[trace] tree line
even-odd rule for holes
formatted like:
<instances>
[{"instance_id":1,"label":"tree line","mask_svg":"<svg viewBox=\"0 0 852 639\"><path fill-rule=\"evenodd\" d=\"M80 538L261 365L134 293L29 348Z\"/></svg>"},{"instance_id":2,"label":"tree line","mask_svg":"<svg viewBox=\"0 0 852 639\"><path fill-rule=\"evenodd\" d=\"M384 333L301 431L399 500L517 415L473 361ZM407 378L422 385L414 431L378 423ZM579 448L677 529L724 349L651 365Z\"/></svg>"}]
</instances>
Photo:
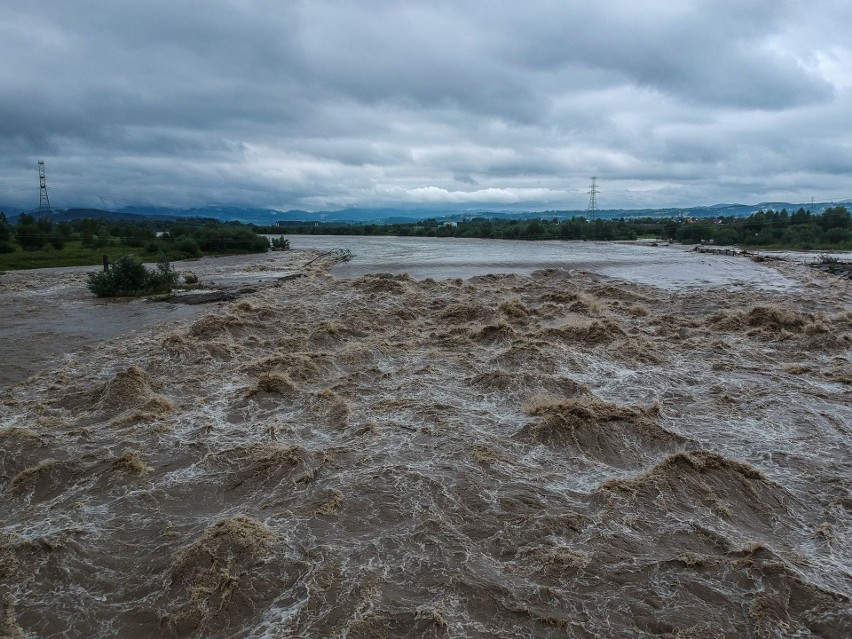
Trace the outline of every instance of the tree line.
<instances>
[{"instance_id":1,"label":"tree line","mask_svg":"<svg viewBox=\"0 0 852 639\"><path fill-rule=\"evenodd\" d=\"M28 214L21 214L14 225L0 212L0 254L23 252L48 252L60 254L64 251L86 249L93 250L123 248L129 253L136 253L147 257L163 255L172 260L211 254L261 252L268 250L269 242L248 225L203 218L174 221L150 220L109 220L89 218L55 222L48 217L37 218Z\"/></svg>"},{"instance_id":2,"label":"tree line","mask_svg":"<svg viewBox=\"0 0 852 639\"><path fill-rule=\"evenodd\" d=\"M538 240L556 239L612 241L650 237L690 244L705 242L725 245L770 246L809 249L852 249L852 219L846 207L836 206L816 215L802 208L792 213L785 210L761 210L747 217L729 217L702 219L680 218L664 219L647 217L590 220L583 217L561 219L557 217L510 220L478 217L447 223L432 218L414 223L370 224L284 222L274 226L254 227L257 232L324 235L374 235Z\"/></svg>"}]
</instances>

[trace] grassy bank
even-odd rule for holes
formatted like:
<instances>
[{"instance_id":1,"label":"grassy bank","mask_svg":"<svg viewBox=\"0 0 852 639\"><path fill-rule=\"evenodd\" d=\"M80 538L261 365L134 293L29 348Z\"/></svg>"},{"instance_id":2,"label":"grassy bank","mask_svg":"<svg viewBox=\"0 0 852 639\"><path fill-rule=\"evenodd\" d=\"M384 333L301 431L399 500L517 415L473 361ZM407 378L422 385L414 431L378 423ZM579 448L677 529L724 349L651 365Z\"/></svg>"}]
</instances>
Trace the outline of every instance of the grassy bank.
<instances>
[{"instance_id":1,"label":"grassy bank","mask_svg":"<svg viewBox=\"0 0 852 639\"><path fill-rule=\"evenodd\" d=\"M147 263L156 261L163 256L170 261L199 257L205 255L238 254L264 252L270 249L269 242L248 226L236 223L223 223L207 219L172 221L158 221L150 220L129 222L120 220L107 223L103 220L84 219L55 223L48 219L37 220L31 216L21 215L16 225L10 225L0 213L0 270L8 270L101 264L105 254L112 262L122 255L134 254Z\"/></svg>"},{"instance_id":2,"label":"grassy bank","mask_svg":"<svg viewBox=\"0 0 852 639\"><path fill-rule=\"evenodd\" d=\"M146 262L157 262L158 253L147 252L141 248L134 249L123 246L114 246L99 248L85 248L80 241L69 241L64 248L59 250L49 247L35 251L26 251L19 249L12 253L0 254L0 270L12 270L70 266L96 265L102 263L102 256L107 255L112 263L121 255L131 253L136 255Z\"/></svg>"}]
</instances>

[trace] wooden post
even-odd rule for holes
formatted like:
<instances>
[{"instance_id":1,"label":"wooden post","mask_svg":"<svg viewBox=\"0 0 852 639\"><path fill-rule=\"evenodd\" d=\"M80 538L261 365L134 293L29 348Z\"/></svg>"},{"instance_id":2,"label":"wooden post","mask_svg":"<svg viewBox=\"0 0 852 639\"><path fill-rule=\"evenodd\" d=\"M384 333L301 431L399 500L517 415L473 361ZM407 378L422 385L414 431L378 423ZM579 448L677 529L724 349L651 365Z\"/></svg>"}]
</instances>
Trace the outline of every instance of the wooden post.
<instances>
[{"instance_id":1,"label":"wooden post","mask_svg":"<svg viewBox=\"0 0 852 639\"><path fill-rule=\"evenodd\" d=\"M109 270L109 259L108 255L103 254L105 255L102 255L103 261L103 266L104 272L108 272Z\"/></svg>"}]
</instances>

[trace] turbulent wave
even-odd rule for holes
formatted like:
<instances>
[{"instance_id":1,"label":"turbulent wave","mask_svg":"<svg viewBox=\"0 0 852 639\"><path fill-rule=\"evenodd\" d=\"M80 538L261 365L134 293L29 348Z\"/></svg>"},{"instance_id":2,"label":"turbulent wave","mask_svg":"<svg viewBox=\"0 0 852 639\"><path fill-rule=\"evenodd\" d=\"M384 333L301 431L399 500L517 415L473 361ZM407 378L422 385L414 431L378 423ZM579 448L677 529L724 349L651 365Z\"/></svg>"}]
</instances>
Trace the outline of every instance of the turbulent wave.
<instances>
[{"instance_id":1,"label":"turbulent wave","mask_svg":"<svg viewBox=\"0 0 852 639\"><path fill-rule=\"evenodd\" d=\"M218 304L199 316L106 343L4 392L0 406L0 636L175 637L844 637L852 635L852 465L850 458L852 321L849 283L800 269L799 288L667 291L554 268L518 275L436 281L386 273L336 281L316 262L303 278L270 283L236 302Z\"/></svg>"}]
</instances>

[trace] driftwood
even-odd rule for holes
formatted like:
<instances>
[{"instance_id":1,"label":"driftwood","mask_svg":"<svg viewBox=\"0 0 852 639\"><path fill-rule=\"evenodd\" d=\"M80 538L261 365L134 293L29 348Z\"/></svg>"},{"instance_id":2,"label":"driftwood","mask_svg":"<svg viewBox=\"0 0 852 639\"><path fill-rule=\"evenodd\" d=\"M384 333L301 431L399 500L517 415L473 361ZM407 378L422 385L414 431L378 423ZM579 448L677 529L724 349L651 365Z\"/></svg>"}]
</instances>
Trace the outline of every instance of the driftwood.
<instances>
[{"instance_id":1,"label":"driftwood","mask_svg":"<svg viewBox=\"0 0 852 639\"><path fill-rule=\"evenodd\" d=\"M320 254L303 265L303 269L314 262L323 258L329 258L334 263L341 263L350 261L353 257L351 250L343 248L337 248Z\"/></svg>"},{"instance_id":2,"label":"driftwood","mask_svg":"<svg viewBox=\"0 0 852 639\"><path fill-rule=\"evenodd\" d=\"M162 300L174 303L179 303L192 305L210 303L224 301L230 301L257 291L259 289L248 287L232 290L223 290L181 295L173 295Z\"/></svg>"}]
</instances>

